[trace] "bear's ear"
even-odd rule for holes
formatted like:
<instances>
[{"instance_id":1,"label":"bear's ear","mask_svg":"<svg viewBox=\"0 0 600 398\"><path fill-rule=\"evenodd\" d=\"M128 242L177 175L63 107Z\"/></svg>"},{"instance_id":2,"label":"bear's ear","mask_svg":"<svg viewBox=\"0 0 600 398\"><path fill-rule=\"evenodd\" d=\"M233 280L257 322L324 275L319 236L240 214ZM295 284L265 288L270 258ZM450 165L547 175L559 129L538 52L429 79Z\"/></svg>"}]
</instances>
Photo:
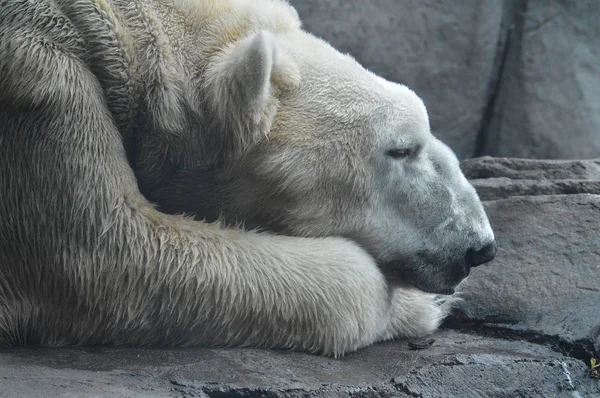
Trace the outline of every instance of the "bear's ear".
<instances>
[{"instance_id":1,"label":"bear's ear","mask_svg":"<svg viewBox=\"0 0 600 398\"><path fill-rule=\"evenodd\" d=\"M283 55L273 35L267 31L262 31L238 42L215 57L206 70L205 81L205 93L209 108L209 118L216 119L207 134L209 149L218 160L225 161L239 156L262 137L268 135L277 106L276 92L283 90L288 90L298 85L300 77L296 64Z\"/></svg>"}]
</instances>

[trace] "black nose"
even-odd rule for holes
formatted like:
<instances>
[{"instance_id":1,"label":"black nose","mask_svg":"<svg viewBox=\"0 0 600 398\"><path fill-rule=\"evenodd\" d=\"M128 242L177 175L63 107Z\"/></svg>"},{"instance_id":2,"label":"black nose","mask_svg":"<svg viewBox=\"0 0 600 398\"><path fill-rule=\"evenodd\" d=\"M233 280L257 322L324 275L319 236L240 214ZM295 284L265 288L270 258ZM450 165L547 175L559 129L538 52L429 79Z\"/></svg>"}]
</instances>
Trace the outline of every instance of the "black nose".
<instances>
[{"instance_id":1,"label":"black nose","mask_svg":"<svg viewBox=\"0 0 600 398\"><path fill-rule=\"evenodd\" d=\"M486 263L494 259L497 250L496 241L486 245L479 250L469 249L467 252L465 257L466 263L469 267L475 267Z\"/></svg>"}]
</instances>

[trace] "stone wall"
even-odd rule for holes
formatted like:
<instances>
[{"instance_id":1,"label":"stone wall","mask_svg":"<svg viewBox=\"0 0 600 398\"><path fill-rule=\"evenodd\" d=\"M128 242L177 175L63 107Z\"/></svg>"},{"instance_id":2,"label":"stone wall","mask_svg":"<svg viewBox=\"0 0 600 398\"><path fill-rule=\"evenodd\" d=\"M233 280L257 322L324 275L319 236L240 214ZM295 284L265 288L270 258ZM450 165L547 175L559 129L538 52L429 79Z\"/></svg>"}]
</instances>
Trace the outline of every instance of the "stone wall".
<instances>
[{"instance_id":1,"label":"stone wall","mask_svg":"<svg viewBox=\"0 0 600 398\"><path fill-rule=\"evenodd\" d=\"M337 0L289 0L298 11L307 30L328 41L341 51L349 53L369 69L389 79L403 83L415 90L424 100L429 110L433 133L452 147L461 158L485 155L533 158L585 158L600 157L600 25L600 2L596 0L379 0L359 1Z\"/></svg>"}]
</instances>

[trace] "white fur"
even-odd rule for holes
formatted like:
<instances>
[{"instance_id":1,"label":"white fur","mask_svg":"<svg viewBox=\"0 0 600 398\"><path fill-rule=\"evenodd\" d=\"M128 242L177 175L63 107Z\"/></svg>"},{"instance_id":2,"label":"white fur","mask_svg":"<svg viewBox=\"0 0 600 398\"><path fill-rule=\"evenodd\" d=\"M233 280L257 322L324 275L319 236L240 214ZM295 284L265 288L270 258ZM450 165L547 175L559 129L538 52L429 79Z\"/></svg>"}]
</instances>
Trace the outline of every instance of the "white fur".
<instances>
[{"instance_id":1,"label":"white fur","mask_svg":"<svg viewBox=\"0 0 600 398\"><path fill-rule=\"evenodd\" d=\"M342 235L357 241L380 263L400 264L412 257L417 265L409 269L421 287L435 292L450 291L468 270L464 269L465 253L469 250L478 250L494 241L494 236L479 198L460 170L458 161L450 149L431 134L426 107L420 98L405 86L385 80L364 69L351 57L339 53L326 43L300 30L275 34L276 44L298 69L300 80L294 88L273 94L278 104L267 139L259 142L226 172L236 182L229 188L232 201L223 206L226 218L255 219L255 225L279 224L286 233L303 236ZM391 159L386 152L393 149L408 149L413 153L405 159ZM253 189L246 181L260 181L269 186L268 190ZM274 209L273 191L287 199ZM418 254L427 252L426 258Z\"/></svg>"},{"instance_id":2,"label":"white fur","mask_svg":"<svg viewBox=\"0 0 600 398\"><path fill-rule=\"evenodd\" d=\"M372 75L350 58L301 30L297 13L284 1L270 0L95 0L76 2L56 0L45 2L14 2L0 10L0 135L0 219L0 300L0 343L17 344L34 341L49 345L107 343L232 345L288 348L337 356L381 340L432 333L449 310L451 301L411 288L390 288L377 263L412 250L423 240L436 249L480 244L494 238L483 210L448 149L432 137L424 105L412 91ZM192 174L188 181L183 171L206 166L220 166L233 183L221 188L225 195L212 203L228 219L250 222L263 211L270 213L279 193L290 199L277 215L289 234L309 237L293 237L231 229L161 213L140 193L175 211L203 203L199 187L207 181ZM444 213L442 222L408 217L415 209L435 213L426 193L449 190L452 206L438 206ZM381 154L390 146L422 147L423 155L412 163L391 163ZM405 195L410 206L398 213L392 205L397 196ZM466 232L446 236L444 225L454 221ZM439 171L439 165L448 168L448 176Z\"/></svg>"}]
</instances>

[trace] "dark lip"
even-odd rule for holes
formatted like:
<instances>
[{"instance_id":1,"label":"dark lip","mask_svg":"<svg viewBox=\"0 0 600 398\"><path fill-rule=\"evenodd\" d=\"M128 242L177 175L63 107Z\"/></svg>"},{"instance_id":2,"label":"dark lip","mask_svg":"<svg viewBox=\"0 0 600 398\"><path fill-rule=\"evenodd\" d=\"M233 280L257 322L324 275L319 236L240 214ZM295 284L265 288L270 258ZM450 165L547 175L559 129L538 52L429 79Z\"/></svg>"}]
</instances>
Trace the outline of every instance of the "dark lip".
<instances>
[{"instance_id":1,"label":"dark lip","mask_svg":"<svg viewBox=\"0 0 600 398\"><path fill-rule=\"evenodd\" d=\"M455 288L447 288L449 289L444 289L438 292L431 292L429 293L433 293L441 295L453 295L455 292Z\"/></svg>"},{"instance_id":2,"label":"dark lip","mask_svg":"<svg viewBox=\"0 0 600 398\"><path fill-rule=\"evenodd\" d=\"M417 288L427 293L437 294L440 295L451 295L455 293L455 289L454 287L450 287L442 289L428 289L416 282L411 280L410 283Z\"/></svg>"},{"instance_id":3,"label":"dark lip","mask_svg":"<svg viewBox=\"0 0 600 398\"><path fill-rule=\"evenodd\" d=\"M455 287L468 276L471 270L464 264L453 264L452 266L458 272L446 281L450 283L429 284L422 281L408 269L403 269L397 266L393 263L381 264L383 263L377 263L380 269L390 284L394 284L394 281L399 282L402 284L412 286L426 293L442 295L451 295L455 293ZM403 262L410 264L410 260L407 259Z\"/></svg>"},{"instance_id":4,"label":"dark lip","mask_svg":"<svg viewBox=\"0 0 600 398\"><path fill-rule=\"evenodd\" d=\"M439 289L434 289L426 286L420 283L413 278L406 275L401 276L397 275L389 276L391 275L384 273L388 282L392 287L394 285L407 287L411 286L420 290L426 293L436 294L441 295L451 295L455 293L455 287L447 287Z\"/></svg>"}]
</instances>

